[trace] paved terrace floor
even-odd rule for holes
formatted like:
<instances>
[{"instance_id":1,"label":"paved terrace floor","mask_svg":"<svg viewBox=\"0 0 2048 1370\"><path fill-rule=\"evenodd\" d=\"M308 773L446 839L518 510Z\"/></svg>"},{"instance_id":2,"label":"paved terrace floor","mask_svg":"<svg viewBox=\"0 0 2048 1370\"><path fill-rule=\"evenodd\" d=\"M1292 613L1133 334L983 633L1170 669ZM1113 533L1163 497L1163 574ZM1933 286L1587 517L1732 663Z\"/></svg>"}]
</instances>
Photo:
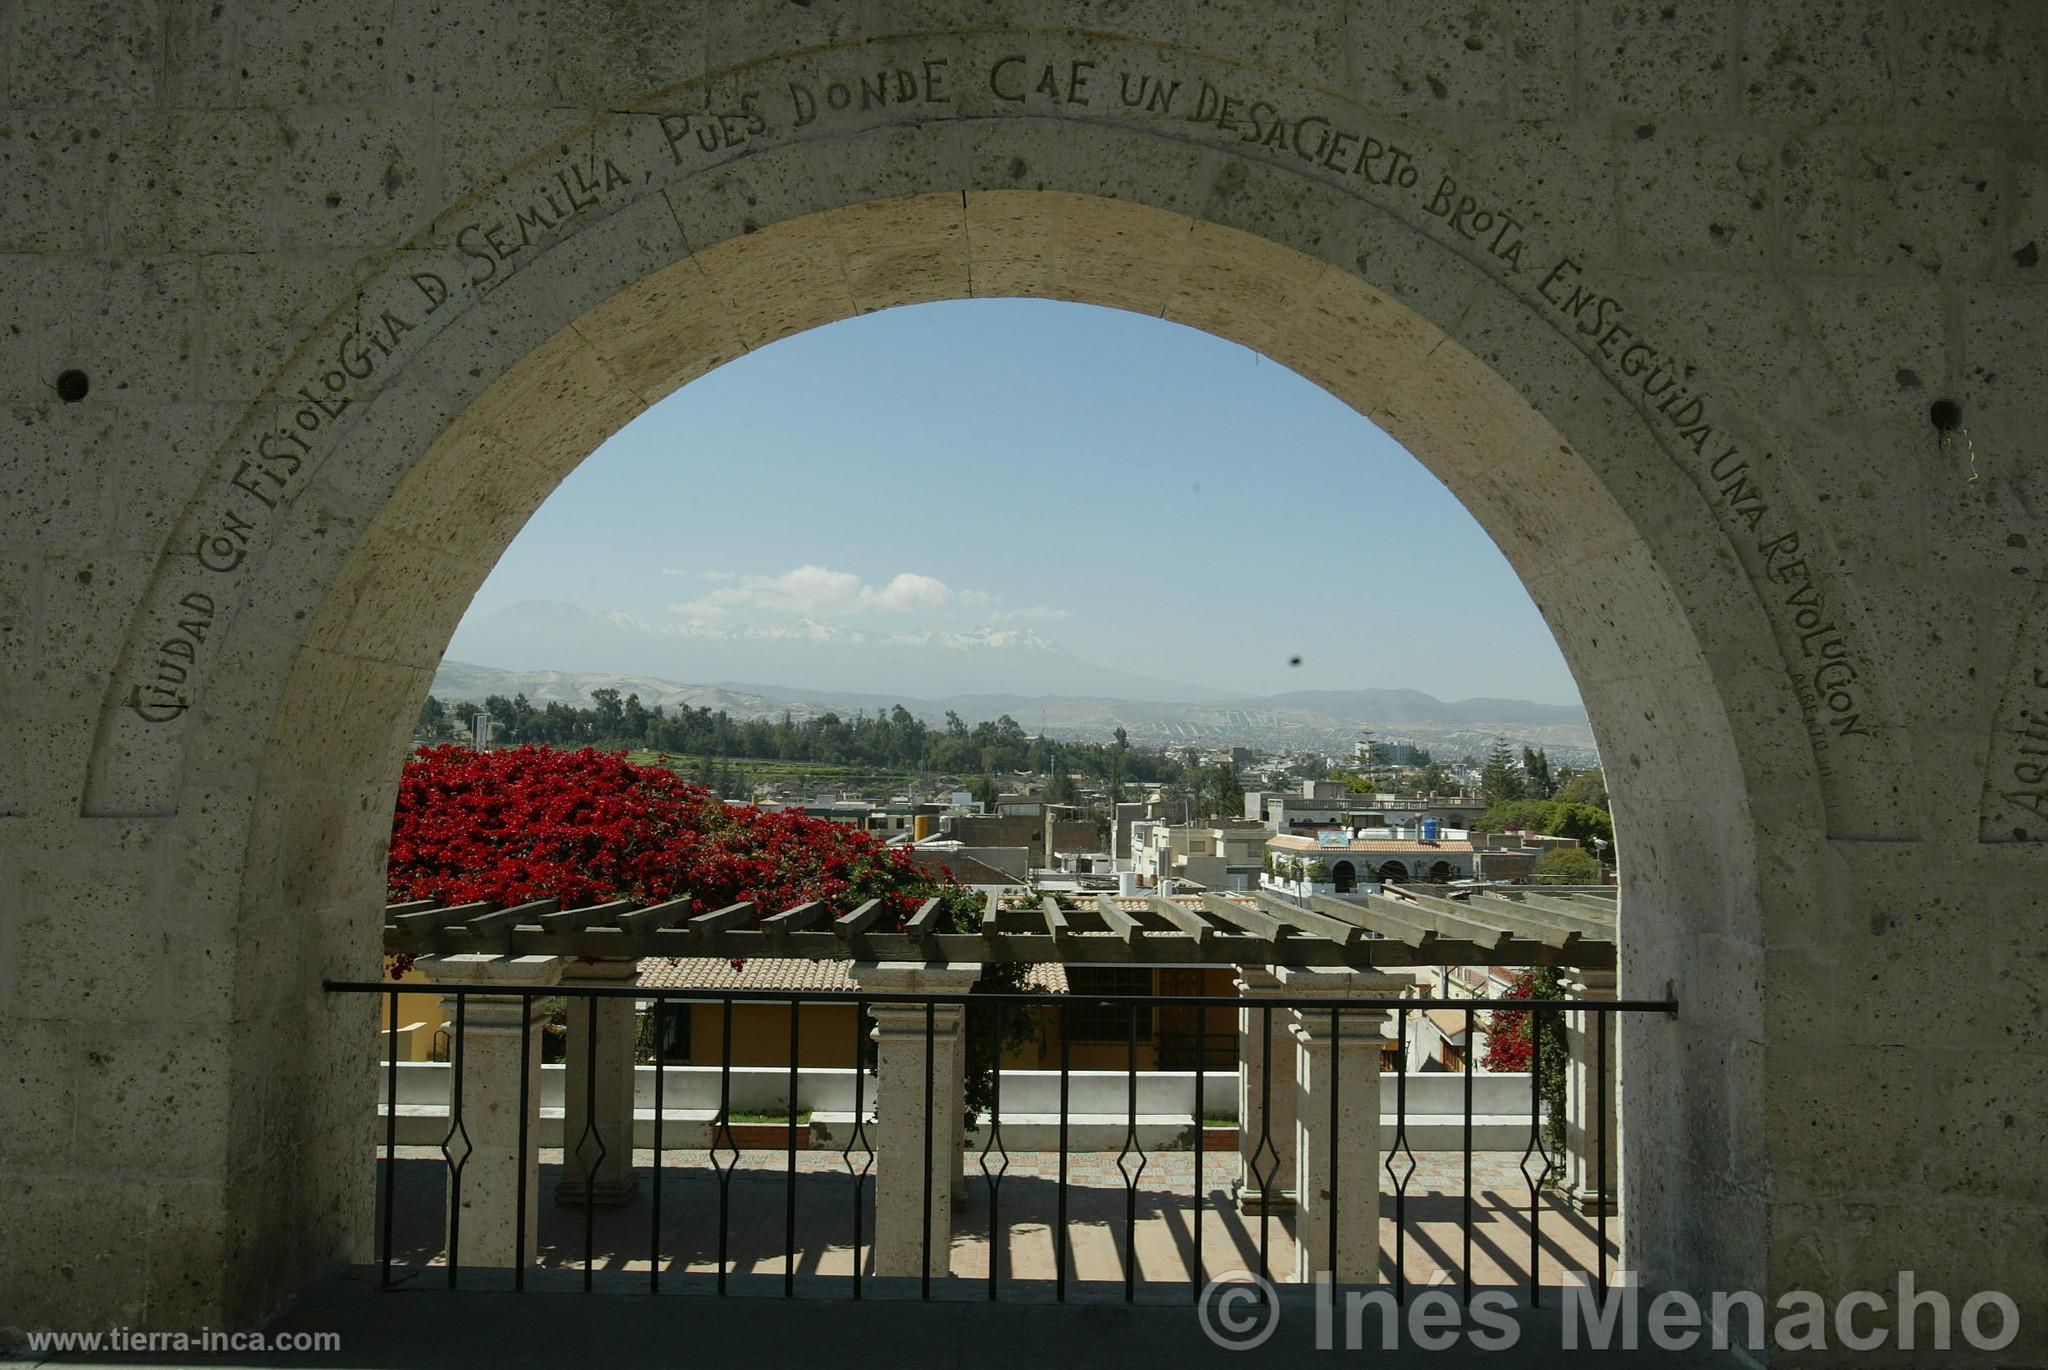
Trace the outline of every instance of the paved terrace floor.
<instances>
[{"instance_id":1,"label":"paved terrace floor","mask_svg":"<svg viewBox=\"0 0 2048 1370\"><path fill-rule=\"evenodd\" d=\"M556 1370L584 1366L770 1370L847 1363L901 1370L1042 1370L1049 1366L1170 1366L1183 1370L1289 1363L1296 1370L1370 1360L1387 1370L1455 1363L1403 1336L1388 1350L1378 1309L1364 1309L1349 1347L1345 1312L1318 1319L1315 1288L1279 1283L1273 1332L1251 1352L1218 1345L1192 1307L1193 1153L1168 1151L1148 1158L1138 1189L1136 1246L1142 1280L1134 1305L1123 1302L1125 1194L1113 1153L1077 1153L1069 1158L1069 1221L1076 1269L1066 1305L1053 1302L1050 1236L1058 1156L1018 1153L1001 1190L1004 1266L1001 1304L986 1303L989 1219L986 1187L970 1162L970 1199L955 1210L954 1278L934 1281L932 1302L920 1302L917 1280L865 1279L863 1300L852 1300L852 1183L837 1152L798 1153L795 1298L782 1297L786 1175L782 1152L745 1152L730 1181L728 1220L729 1293L715 1295L719 1182L704 1152L668 1152L663 1170L662 1294L648 1294L652 1152L637 1151L641 1190L631 1203L593 1214L593 1293L583 1293L584 1210L551 1201L562 1171L560 1151L543 1151L538 1262L523 1293L511 1292L507 1271L465 1269L450 1292L442 1238L444 1167L432 1149L400 1148L393 1289L380 1290L375 1268L359 1268L325 1282L274 1321L269 1331L336 1334L339 1350L202 1355L144 1354L27 1358L27 1365L232 1365L324 1370ZM1539 1201L1541 1307L1528 1307L1529 1197L1517 1153L1478 1153L1474 1160L1474 1285L1513 1291L1517 1342L1497 1363L1524 1370L1583 1365L1585 1350L1564 1350L1561 1283L1567 1269L1591 1268L1595 1227L1549 1194ZM1410 1188L1405 1266L1414 1290L1460 1263L1463 1160L1455 1154L1420 1153ZM1238 1214L1230 1192L1238 1161L1234 1153L1204 1158L1203 1266L1210 1277L1259 1268L1260 1220ZM1735 1364L1727 1352L1606 1351L1602 1364L1674 1369ZM1263 1235L1271 1268L1283 1275L1293 1268L1292 1219L1275 1216ZM1392 1196L1383 1197L1380 1228L1383 1268L1392 1272L1396 1247ZM872 1233L872 1182L863 1190L863 1230Z\"/></svg>"},{"instance_id":2,"label":"paved terrace floor","mask_svg":"<svg viewBox=\"0 0 2048 1370\"><path fill-rule=\"evenodd\" d=\"M1382 1269L1391 1280L1398 1250L1410 1282L1420 1288L1442 1271L1462 1275L1463 1162L1456 1153L1418 1153L1407 1191L1405 1241L1397 1239L1394 1195L1381 1193ZM1290 1280L1295 1266L1293 1216L1240 1214L1232 1193L1239 1162L1234 1152L1205 1155L1201 1233L1202 1278L1244 1270ZM1139 1280L1149 1286L1187 1286L1195 1266L1194 1153L1170 1150L1146 1157L1137 1187L1134 1228ZM1526 1286L1531 1260L1530 1193L1518 1153L1484 1152L1473 1157L1472 1274L1476 1285ZM1115 1153L1089 1152L1068 1156L1069 1279L1122 1284L1128 1195ZM745 1151L727 1186L726 1256L728 1276L782 1276L789 1181L783 1152ZM853 1182L838 1151L797 1152L795 1266L798 1276L849 1278L853 1268ZM1015 1153L997 1194L1004 1283L1050 1283L1055 1275L1052 1230L1057 1211L1057 1153ZM720 1181L704 1151L670 1151L663 1166L660 1259L664 1278L716 1274ZM394 1236L395 1278L441 1277L445 1271L445 1170L437 1151L401 1147ZM646 1273L652 1238L652 1151L635 1155L640 1184L631 1203L595 1211L590 1234L594 1270ZM1546 1191L1535 1214L1539 1281L1560 1285L1569 1271L1595 1269L1597 1224ZM546 1270L581 1271L585 1262L585 1210L551 1201L561 1174L561 1152L544 1149L538 1210L539 1265ZM989 1188L970 1152L967 1200L954 1208L953 1270L958 1281L986 1283L991 1246ZM872 1259L873 1178L861 1190L863 1261ZM1621 1224L1610 1216L1610 1260ZM482 1256L465 1248L465 1267Z\"/></svg>"}]
</instances>

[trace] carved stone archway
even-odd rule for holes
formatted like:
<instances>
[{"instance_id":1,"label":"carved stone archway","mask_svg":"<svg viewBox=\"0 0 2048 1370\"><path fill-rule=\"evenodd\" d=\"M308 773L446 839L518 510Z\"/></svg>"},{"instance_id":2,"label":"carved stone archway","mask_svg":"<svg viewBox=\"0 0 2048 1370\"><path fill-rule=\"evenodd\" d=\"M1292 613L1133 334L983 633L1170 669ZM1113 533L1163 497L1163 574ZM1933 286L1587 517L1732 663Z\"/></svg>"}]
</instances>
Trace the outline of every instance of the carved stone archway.
<instances>
[{"instance_id":1,"label":"carved stone archway","mask_svg":"<svg viewBox=\"0 0 2048 1370\"><path fill-rule=\"evenodd\" d=\"M2017 585L2039 598L2036 429L2009 390L2048 323L2018 231L2029 100L1999 50L2041 70L2038 35L1973 46L1940 92L1821 59L1782 91L1752 53L1783 5L1626 19L1561 6L1426 26L1396 4L1145 6L1083 25L1063 0L1030 0L1000 24L966 0L886 21L849 5L618 6L598 25L578 5L450 3L316 41L228 4L209 21L111 14L95 51L15 75L24 139L116 144L104 163L23 162L10 220L37 383L18 385L0 624L29 642L0 800L0 865L26 897L0 914L10 1088L33 1105L30 1141L0 1140L0 1227L37 1234L0 1252L0 1301L37 1326L243 1324L358 1247L368 1213L369 1025L317 987L374 963L383 843L406 732L460 609L532 509L603 437L669 391L742 351L854 313L928 299L1035 294L1149 312L1229 337L1299 371L1383 425L1460 495L1520 572L1576 672L1607 762L1627 865L1622 977L1681 999L1683 1015L1624 1037L1629 1254L1649 1281L1717 1288L1875 1288L1928 1251L2025 1254L2045 1215L2023 1170L1925 1161L2048 1087L1976 1088L2016 1043L2038 1056L2040 976L2001 909L2037 902L2048 799L2029 783L2041 614L2007 603ZM1849 995L1923 989L1928 959L1963 936L2002 969L1982 1009L1898 1040ZM1947 194L1871 190L1871 139ZM1789 100L1845 131L1789 132L1771 99ZM1881 1107L1893 1145L1873 1165L1862 1120ZM1929 429L1937 383L1968 421ZM1947 136L1983 153L1954 177Z\"/></svg>"}]
</instances>

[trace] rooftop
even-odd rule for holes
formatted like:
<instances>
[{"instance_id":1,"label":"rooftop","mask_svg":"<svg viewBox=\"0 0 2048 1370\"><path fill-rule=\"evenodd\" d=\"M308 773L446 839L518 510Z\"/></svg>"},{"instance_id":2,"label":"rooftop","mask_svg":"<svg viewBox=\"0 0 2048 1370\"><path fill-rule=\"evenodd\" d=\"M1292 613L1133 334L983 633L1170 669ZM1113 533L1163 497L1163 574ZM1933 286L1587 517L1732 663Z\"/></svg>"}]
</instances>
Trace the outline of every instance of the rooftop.
<instances>
[{"instance_id":1,"label":"rooftop","mask_svg":"<svg viewBox=\"0 0 2048 1370\"><path fill-rule=\"evenodd\" d=\"M1471 852L1474 844L1468 839L1443 838L1428 840L1419 839L1350 838L1347 845L1341 847L1325 846L1315 838L1283 833L1269 839L1266 846L1278 849L1307 852L1321 851L1384 852Z\"/></svg>"},{"instance_id":2,"label":"rooftop","mask_svg":"<svg viewBox=\"0 0 2048 1370\"><path fill-rule=\"evenodd\" d=\"M635 984L643 988L725 990L854 991L858 988L851 977L849 961L800 958L649 957L640 961ZM1036 963L1027 972L1026 987L1035 992L1067 992L1068 986L1064 966L1058 963Z\"/></svg>"}]
</instances>

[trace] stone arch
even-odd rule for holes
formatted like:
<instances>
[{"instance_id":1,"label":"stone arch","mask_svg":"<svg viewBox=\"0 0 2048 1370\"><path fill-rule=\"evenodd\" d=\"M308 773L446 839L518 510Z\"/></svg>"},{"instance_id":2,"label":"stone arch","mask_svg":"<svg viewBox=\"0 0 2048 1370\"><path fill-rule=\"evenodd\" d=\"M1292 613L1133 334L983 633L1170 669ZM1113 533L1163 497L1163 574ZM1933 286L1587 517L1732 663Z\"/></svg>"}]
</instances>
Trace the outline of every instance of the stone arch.
<instances>
[{"instance_id":1,"label":"stone arch","mask_svg":"<svg viewBox=\"0 0 2048 1370\"><path fill-rule=\"evenodd\" d=\"M1406 882L1410 877L1406 864L1398 860L1390 859L1379 866L1376 877L1382 882Z\"/></svg>"},{"instance_id":2,"label":"stone arch","mask_svg":"<svg viewBox=\"0 0 2048 1370\"><path fill-rule=\"evenodd\" d=\"M155 861L127 898L137 921L175 905L185 940L229 949L236 983L206 990L238 1035L192 1033L159 1049L226 1059L200 1117L225 1123L166 1134L148 1161L192 1241L133 1285L159 1325L241 1322L359 1237L368 1071L350 1008L321 996L318 980L372 963L383 834L404 733L462 604L534 505L612 429L679 384L745 349L865 309L972 294L1047 295L1157 313L1244 343L1304 373L1385 426L1457 492L1520 570L1576 671L1610 765L1628 859L1624 989L1676 989L1705 1011L1628 1029L1628 1098L1649 1123L1629 1134L1631 1256L1652 1282L1784 1288L1787 1268L1851 1286L1908 1219L1817 1252L1799 1234L1802 1201L1840 1192L1845 1169L1783 1111L1826 1092L1800 1072L1820 1051L1776 1048L1835 977L1800 939L1855 903L1840 868L1911 832L1897 751L1871 739L1898 711L1865 641L1874 630L1806 483L1826 478L1766 424L1658 292L1684 283L1612 251L1594 169L1520 184L1529 133L1347 98L1359 86L1323 64L1331 35L1223 4L1149 34L1082 33L1051 3L1040 26L978 27L850 40L835 6L778 7L704 40L706 76L583 75L593 119L537 117L457 94L474 162L444 158L446 200L362 230L370 273L314 292L330 303L206 462L179 452L160 479L172 527L94 588L93 638L122 641L97 718L64 716L66 757L92 736L89 775L65 792L81 853L117 841ZM123 1167L127 1152L81 1133L81 1173ZM1079 99L1084 66L1117 102ZM316 218L296 189L277 214ZM466 91L460 62L434 78Z\"/></svg>"},{"instance_id":3,"label":"stone arch","mask_svg":"<svg viewBox=\"0 0 2048 1370\"><path fill-rule=\"evenodd\" d=\"M1331 876L1335 892L1346 893L1354 891L1357 884L1357 869L1353 862L1347 859L1338 859L1331 867Z\"/></svg>"},{"instance_id":4,"label":"stone arch","mask_svg":"<svg viewBox=\"0 0 2048 1370\"><path fill-rule=\"evenodd\" d=\"M330 974L371 964L386 818L407 732L460 610L527 515L578 461L644 406L739 351L855 312L969 293L1039 294L1160 314L1254 347L1323 385L1380 423L1453 488L1506 552L1559 637L1610 752L1632 760L1613 786L1639 860L1635 968L1648 984L1672 979L1698 929L1656 913L1708 895L1756 937L1750 861L1696 863L1687 847L1697 810L1666 811L1660 798L1681 775L1731 796L1785 790L1786 759L1807 746L1769 622L1710 501L1598 366L1523 296L1529 282L1491 277L1460 248L1244 151L1197 153L1143 129L1101 129L1086 167L1171 162L1214 186L1197 213L1179 184L1140 183L1118 200L1069 189L962 188L936 133L883 128L839 136L828 155L878 159L877 175L787 219L700 227L677 207L734 176L715 167L655 194L617 158L592 171L581 142L548 147L525 162L561 189L551 206L615 192L623 202L606 217L506 255L467 293L450 284L463 257L509 245L532 181L450 212L453 244L421 244L359 287L273 391L301 403L253 413L191 504L180 533L231 577L205 644L232 674L189 663L195 707L152 722L133 703L151 687L124 674L108 698L87 802L109 810L243 812L249 834L238 871L218 891L243 931L258 910L297 908L327 929ZM260 532L237 531L274 436L337 426L333 448ZM1813 773L1790 782L1800 824L1826 824L1825 789ZM192 559L167 555L156 598L185 610ZM1381 244L1376 254L1328 261L1327 221ZM347 394L347 379L387 351L399 364L363 395ZM1640 1134L1631 1163L1654 1169L1683 1141ZM160 636L146 607L128 661L146 660ZM355 1038L331 1029L316 1034L342 1072ZM1746 1254L1667 1249L1667 1261L1744 1262ZM297 1010L333 1020L351 1011L309 993ZM310 1103L307 1131L343 1125ZM812 165L813 144L797 141L780 155ZM1642 1204L1644 1230L1665 1230L1663 1216ZM1769 715L1729 704L1781 698ZM1578 250L1560 227L1560 257Z\"/></svg>"}]
</instances>

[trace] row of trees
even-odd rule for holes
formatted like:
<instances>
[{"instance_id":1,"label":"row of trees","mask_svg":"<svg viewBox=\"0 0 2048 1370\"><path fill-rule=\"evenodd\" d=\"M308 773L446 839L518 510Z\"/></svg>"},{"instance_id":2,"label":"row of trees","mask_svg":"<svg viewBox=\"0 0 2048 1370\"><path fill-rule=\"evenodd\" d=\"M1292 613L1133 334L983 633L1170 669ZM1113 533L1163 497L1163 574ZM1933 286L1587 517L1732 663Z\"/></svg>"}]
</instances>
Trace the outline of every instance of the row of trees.
<instances>
[{"instance_id":1,"label":"row of trees","mask_svg":"<svg viewBox=\"0 0 2048 1370\"><path fill-rule=\"evenodd\" d=\"M797 722L788 712L780 720L736 719L723 710L689 706L645 708L636 695L600 688L587 708L555 701L538 708L524 696L488 696L484 702L496 741L564 746L611 745L710 759L753 759L859 766L903 772L970 776L1012 771L1093 776L1106 782L1115 799L1124 783L1180 782L1184 767L1160 750L1131 746L1121 727L1112 743L1069 742L1026 735L1019 722L1007 715L970 726L949 710L941 727L930 726L900 705L870 715L863 710L848 717L834 711ZM466 701L449 705L431 695L422 709L418 731L427 740L448 736L455 727L467 728L479 706Z\"/></svg>"}]
</instances>

